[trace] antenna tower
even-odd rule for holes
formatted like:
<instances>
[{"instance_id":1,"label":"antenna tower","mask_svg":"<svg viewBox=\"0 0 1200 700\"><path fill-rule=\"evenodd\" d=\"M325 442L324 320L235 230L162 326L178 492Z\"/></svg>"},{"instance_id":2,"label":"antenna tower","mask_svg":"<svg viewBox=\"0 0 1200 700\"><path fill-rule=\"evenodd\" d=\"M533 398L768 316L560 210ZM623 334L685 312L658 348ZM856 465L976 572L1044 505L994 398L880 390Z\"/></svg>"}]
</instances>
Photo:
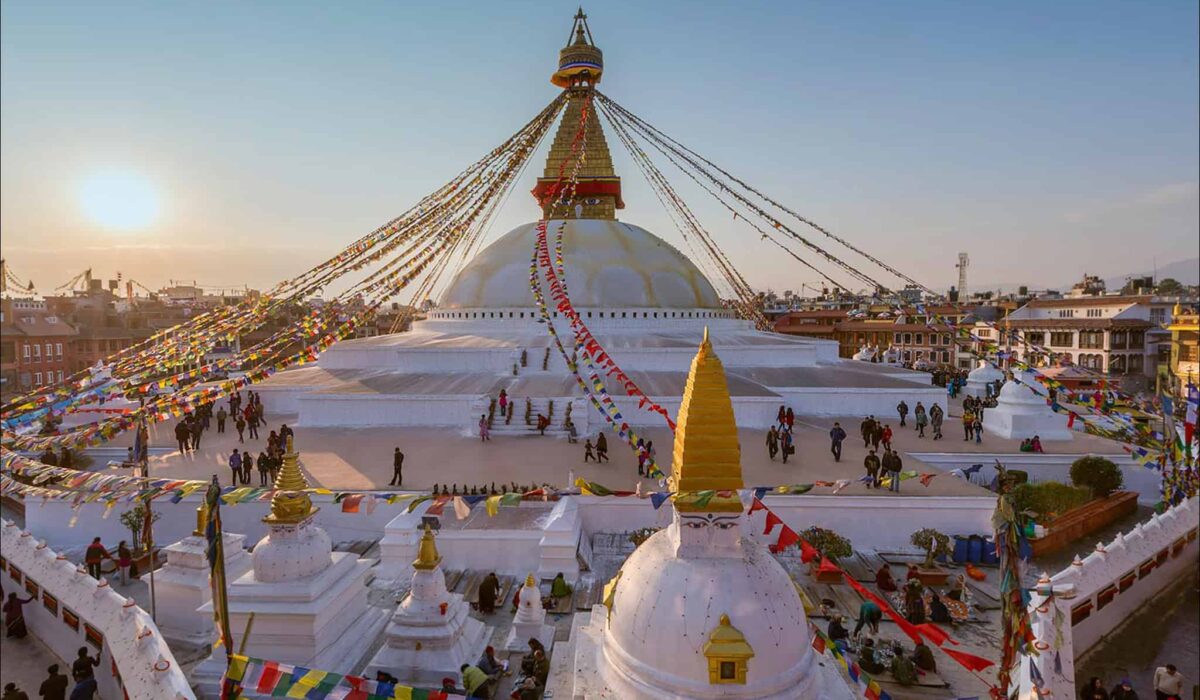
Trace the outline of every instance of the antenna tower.
<instances>
[{"instance_id":1,"label":"antenna tower","mask_svg":"<svg viewBox=\"0 0 1200 700\"><path fill-rule=\"evenodd\" d=\"M964 301L968 298L967 291L967 269L969 265L969 258L967 252L960 252L958 255L958 262L956 266L958 270L958 287L959 299Z\"/></svg>"}]
</instances>

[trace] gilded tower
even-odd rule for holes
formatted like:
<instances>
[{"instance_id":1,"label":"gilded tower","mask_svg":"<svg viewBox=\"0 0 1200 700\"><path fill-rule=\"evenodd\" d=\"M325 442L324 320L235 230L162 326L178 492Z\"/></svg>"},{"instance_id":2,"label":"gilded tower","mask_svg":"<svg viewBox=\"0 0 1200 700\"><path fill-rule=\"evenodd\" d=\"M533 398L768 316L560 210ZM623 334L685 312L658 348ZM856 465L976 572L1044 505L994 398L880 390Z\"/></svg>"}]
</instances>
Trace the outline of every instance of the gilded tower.
<instances>
[{"instance_id":1,"label":"gilded tower","mask_svg":"<svg viewBox=\"0 0 1200 700\"><path fill-rule=\"evenodd\" d=\"M610 152L593 104L585 126L582 160L579 164L574 197L553 197L551 190L560 177L569 178L576 165L571 153L571 147L577 133L586 97L601 79L603 71L603 53L593 42L586 16L581 8L575 17L567 46L560 50L558 68L551 78L551 82L567 91L567 105L549 152L543 175L532 192L542 208L544 218L571 219L575 218L613 220L617 209L623 209L620 178L615 175Z\"/></svg>"}]
</instances>

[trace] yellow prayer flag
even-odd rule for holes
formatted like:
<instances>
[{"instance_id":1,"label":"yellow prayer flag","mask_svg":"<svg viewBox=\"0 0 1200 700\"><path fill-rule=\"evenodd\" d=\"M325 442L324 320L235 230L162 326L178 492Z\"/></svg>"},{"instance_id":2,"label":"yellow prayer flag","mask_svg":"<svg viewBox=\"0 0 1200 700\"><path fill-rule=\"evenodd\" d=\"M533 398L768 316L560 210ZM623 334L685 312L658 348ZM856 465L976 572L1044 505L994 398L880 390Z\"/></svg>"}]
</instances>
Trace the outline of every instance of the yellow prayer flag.
<instances>
[{"instance_id":1,"label":"yellow prayer flag","mask_svg":"<svg viewBox=\"0 0 1200 700\"><path fill-rule=\"evenodd\" d=\"M499 495L495 496L489 496L485 503L486 510L489 517L494 517L498 512L501 497Z\"/></svg>"}]
</instances>

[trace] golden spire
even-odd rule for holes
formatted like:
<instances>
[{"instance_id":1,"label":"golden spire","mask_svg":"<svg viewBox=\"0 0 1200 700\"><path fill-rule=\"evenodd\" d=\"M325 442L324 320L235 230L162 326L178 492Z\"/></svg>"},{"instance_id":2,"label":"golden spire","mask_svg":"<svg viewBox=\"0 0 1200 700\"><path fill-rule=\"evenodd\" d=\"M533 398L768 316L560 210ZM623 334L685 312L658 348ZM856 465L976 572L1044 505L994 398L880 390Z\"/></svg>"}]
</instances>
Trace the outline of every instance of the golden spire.
<instances>
[{"instance_id":1,"label":"golden spire","mask_svg":"<svg viewBox=\"0 0 1200 700\"><path fill-rule=\"evenodd\" d=\"M572 147L582 118L585 98L600 80L603 70L602 52L593 42L586 16L581 8L575 17L568 45L561 50L558 68L550 81L568 92L568 101L547 158L544 172L533 191L545 218L568 219L615 219L615 210L624 208L620 178L615 175L611 155L593 102L585 125L582 153L572 154ZM578 173L573 201L563 201L562 194L552 197L550 190L559 181L560 173L565 180L573 172ZM577 170L575 161L581 157Z\"/></svg>"},{"instance_id":2,"label":"golden spire","mask_svg":"<svg viewBox=\"0 0 1200 700\"><path fill-rule=\"evenodd\" d=\"M417 570L431 570L437 567L440 563L442 559L437 550L434 535L430 526L427 522L424 527L424 532L420 540L417 559L413 563L413 568Z\"/></svg>"},{"instance_id":3,"label":"golden spire","mask_svg":"<svg viewBox=\"0 0 1200 700\"><path fill-rule=\"evenodd\" d=\"M525 583L526 587L532 588L536 587L536 582L534 578L534 575L531 571L527 576Z\"/></svg>"},{"instance_id":4,"label":"golden spire","mask_svg":"<svg viewBox=\"0 0 1200 700\"><path fill-rule=\"evenodd\" d=\"M297 454L293 448L293 438L289 434L280 472L274 484L275 492L271 501L271 513L262 520L267 524L298 524L315 514L319 509L313 506L310 497L306 491L310 486L299 467Z\"/></svg>"},{"instance_id":5,"label":"golden spire","mask_svg":"<svg viewBox=\"0 0 1200 700\"><path fill-rule=\"evenodd\" d=\"M196 509L196 527L192 534L198 536L205 536L206 532L208 513L207 503L203 502Z\"/></svg>"},{"instance_id":6,"label":"golden spire","mask_svg":"<svg viewBox=\"0 0 1200 700\"><path fill-rule=\"evenodd\" d=\"M692 512L740 512L743 506L735 491L743 487L737 429L723 365L713 350L706 327L700 348L692 362L677 420L674 443L672 489L677 492L675 504L677 510ZM732 491L727 495L701 496L696 493L703 491Z\"/></svg>"}]
</instances>

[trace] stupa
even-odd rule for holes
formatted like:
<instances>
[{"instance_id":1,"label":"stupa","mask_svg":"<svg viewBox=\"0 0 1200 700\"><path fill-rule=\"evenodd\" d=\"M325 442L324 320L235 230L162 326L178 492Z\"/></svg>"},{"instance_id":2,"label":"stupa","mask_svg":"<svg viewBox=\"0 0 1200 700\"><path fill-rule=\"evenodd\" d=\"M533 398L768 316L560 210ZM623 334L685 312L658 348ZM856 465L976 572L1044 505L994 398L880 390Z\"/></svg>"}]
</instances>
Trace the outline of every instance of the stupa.
<instances>
[{"instance_id":1,"label":"stupa","mask_svg":"<svg viewBox=\"0 0 1200 700\"><path fill-rule=\"evenodd\" d=\"M577 615L570 642L575 655L571 686L554 688L556 696L580 698L618 697L633 700L700 698L848 700L857 696L831 663L820 663L813 647L803 603L790 576L768 551L743 533L746 517L737 490L743 487L736 424L722 364L706 333L691 366L675 433L672 485L676 493L672 524L641 543L606 586L604 604L595 606L589 616Z\"/></svg>"},{"instance_id":2,"label":"stupa","mask_svg":"<svg viewBox=\"0 0 1200 700\"><path fill-rule=\"evenodd\" d=\"M263 520L270 532L252 550L252 569L229 583L227 594L231 632L236 643L246 655L347 674L359 668L386 623L387 610L368 606L366 578L372 563L349 553L334 553L329 535L312 522L317 510L306 491L310 486L300 469L290 436L268 515ZM205 688L213 670L224 671L224 650L220 649L195 673ZM211 601L203 608L211 615Z\"/></svg>"},{"instance_id":3,"label":"stupa","mask_svg":"<svg viewBox=\"0 0 1200 700\"><path fill-rule=\"evenodd\" d=\"M481 656L493 629L469 615L469 607L461 595L447 591L444 574L432 530L427 524L418 547L418 556L412 565L414 570L411 589L392 616L386 630L386 643L367 664L367 675L373 677L376 671L383 670L398 678L402 682L417 685L438 686L442 677L458 678L462 663L474 664Z\"/></svg>"},{"instance_id":4,"label":"stupa","mask_svg":"<svg viewBox=\"0 0 1200 700\"><path fill-rule=\"evenodd\" d=\"M725 305L713 284L687 255L643 227L616 219L624 207L621 178L617 175L599 116L593 108L586 123L574 199L568 202L549 201L547 194L561 172L577 170L571 148L588 94L604 77L603 56L580 12L550 80L568 95L564 112L533 194L553 236L562 228L565 280L573 305L605 350L648 395L670 411L676 410L694 347L706 326L729 367L729 391L740 426L764 428L773 423L779 404L788 404L800 415L888 415L899 400L945 405L945 393L929 385L928 374L910 371L893 364L854 362L840 358L837 342L759 331ZM530 258L535 246L537 222L529 222L506 232L468 261L446 287L435 309L405 332L341 341L324 352L316 364L280 372L257 387L274 411L298 415L303 426L433 426L470 430L502 389L523 408L528 398L531 413L549 416L553 430L561 429L567 404L573 404L572 419L581 434L599 427L565 360L554 347L530 288ZM661 416L638 409L638 400L621 395L613 398L629 424L661 426ZM564 313L552 309L550 319L562 337L572 337ZM493 434L528 430L521 421L494 427Z\"/></svg>"},{"instance_id":5,"label":"stupa","mask_svg":"<svg viewBox=\"0 0 1200 700\"><path fill-rule=\"evenodd\" d=\"M546 612L542 603L540 590L533 574L529 573L519 593L520 601L513 623L505 643L505 649L511 651L526 649L529 638L535 638L542 643L549 654L554 643L554 626L545 623Z\"/></svg>"},{"instance_id":6,"label":"stupa","mask_svg":"<svg viewBox=\"0 0 1200 700\"><path fill-rule=\"evenodd\" d=\"M980 398L984 398L990 395L988 387L997 381L1002 381L1006 378L1004 372L985 359L981 359L976 367L968 373L966 385L963 390L964 395Z\"/></svg>"},{"instance_id":7,"label":"stupa","mask_svg":"<svg viewBox=\"0 0 1200 700\"><path fill-rule=\"evenodd\" d=\"M1007 439L1025 439L1037 436L1042 441L1064 441L1073 439L1073 433L1067 426L1067 413L1055 413L1047 403L1046 398L1031 388L1038 385L1034 373L1024 372L1004 384L997 398L997 405L984 411L983 426L988 432Z\"/></svg>"},{"instance_id":8,"label":"stupa","mask_svg":"<svg viewBox=\"0 0 1200 700\"><path fill-rule=\"evenodd\" d=\"M198 609L211 600L211 588L207 558L207 544L204 533L207 519L207 509L202 505L196 509L197 524L192 534L180 541L166 547L167 562L156 575L157 615L156 621L163 636L172 641L198 645L210 642L213 635L213 616L197 613ZM244 546L245 534L223 533L226 577L231 580L241 577L252 568L252 561Z\"/></svg>"}]
</instances>

